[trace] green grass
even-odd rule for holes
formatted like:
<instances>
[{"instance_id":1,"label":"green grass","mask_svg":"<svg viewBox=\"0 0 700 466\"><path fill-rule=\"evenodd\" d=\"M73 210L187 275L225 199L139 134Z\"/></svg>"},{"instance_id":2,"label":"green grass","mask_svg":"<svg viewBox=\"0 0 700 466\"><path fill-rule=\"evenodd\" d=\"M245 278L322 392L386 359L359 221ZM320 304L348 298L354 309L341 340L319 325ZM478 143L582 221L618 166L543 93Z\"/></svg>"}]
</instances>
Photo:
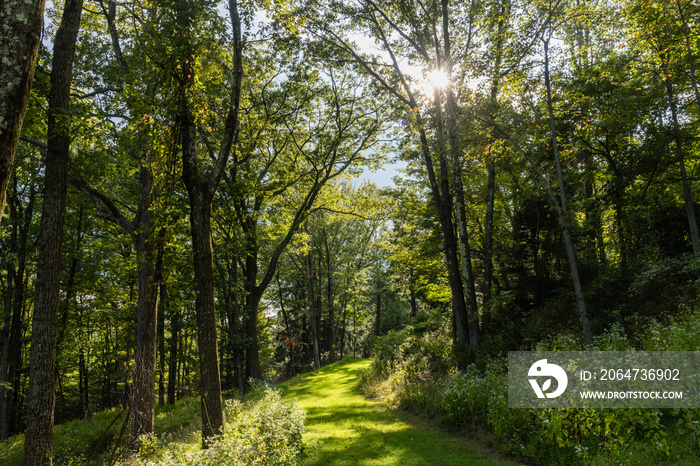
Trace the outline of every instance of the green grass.
<instances>
[{"instance_id":1,"label":"green grass","mask_svg":"<svg viewBox=\"0 0 700 466\"><path fill-rule=\"evenodd\" d=\"M462 437L451 435L407 414L389 409L383 402L364 398L358 389L358 372L370 365L370 360L345 359L339 362L296 378L280 385L286 398L296 398L298 405L306 411L306 432L304 440L309 452L304 464L311 465L402 465L511 465L515 463L493 459L493 455L482 447Z\"/></svg>"},{"instance_id":2,"label":"green grass","mask_svg":"<svg viewBox=\"0 0 700 466\"><path fill-rule=\"evenodd\" d=\"M309 466L318 465L402 465L512 465L513 463L496 459L493 454L478 443L442 431L415 417L389 409L383 402L366 399L358 389L359 371L369 366L372 361L348 359L301 376L279 386L285 397L297 400L298 405L306 411L306 431L304 438L308 451L303 463ZM94 448L98 449L92 464L103 464L118 434L125 415L118 418L104 439L98 440L118 414L117 409L96 413L91 422L74 421L55 428L54 437L55 465L83 464ZM174 408L158 408L156 416L156 432L162 434L168 433L186 443L195 443L198 447L198 404L195 399L180 400ZM0 465L21 465L23 449L23 434L0 443Z\"/></svg>"}]
</instances>

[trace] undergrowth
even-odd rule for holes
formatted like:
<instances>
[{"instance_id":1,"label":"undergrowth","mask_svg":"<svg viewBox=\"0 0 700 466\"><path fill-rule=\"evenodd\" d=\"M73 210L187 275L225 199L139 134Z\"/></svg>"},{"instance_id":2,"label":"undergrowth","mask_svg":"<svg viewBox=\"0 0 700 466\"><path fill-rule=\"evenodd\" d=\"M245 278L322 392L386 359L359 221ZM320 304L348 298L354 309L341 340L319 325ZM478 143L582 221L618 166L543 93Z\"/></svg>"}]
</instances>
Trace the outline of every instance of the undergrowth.
<instances>
[{"instance_id":1,"label":"undergrowth","mask_svg":"<svg viewBox=\"0 0 700 466\"><path fill-rule=\"evenodd\" d=\"M78 420L54 427L54 441L53 462L54 466L81 465L178 465L296 465L303 449L301 438L304 428L304 412L289 402L283 401L277 392L265 387L259 387L245 402L230 399L225 402L226 425L224 434L210 444L208 449L201 450L201 421L198 399L193 397L180 400L173 406L157 407L155 421L154 433L141 437L139 455L133 456L127 450L130 421L118 408L95 413L91 421ZM4 466L22 466L24 453L24 435L17 435L0 443L0 464Z\"/></svg>"},{"instance_id":2,"label":"undergrowth","mask_svg":"<svg viewBox=\"0 0 700 466\"><path fill-rule=\"evenodd\" d=\"M450 351L451 341L448 334L422 334L408 327L378 340L374 363L362 375L362 386L365 393L389 400L398 406L436 420L443 425L484 436L501 448L528 463L548 465L591 465L700 464L700 409L508 409L507 359L480 360L457 372L454 360L446 369L444 353ZM700 346L700 310L684 312L663 324L651 319L645 322L642 338L632 343L621 325L615 325L595 340L595 349L621 351L634 349L652 351L675 350L697 350ZM584 349L584 343L570 335L555 335L549 341L538 344L536 350L576 351Z\"/></svg>"},{"instance_id":3,"label":"undergrowth","mask_svg":"<svg viewBox=\"0 0 700 466\"><path fill-rule=\"evenodd\" d=\"M237 400L227 400L225 406L226 425L222 436L213 440L206 449L199 448L199 437L185 441L174 441L168 436L151 435L144 439L139 457L140 463L145 466L170 465L215 466L234 465L297 465L303 450L302 435L304 431L304 412L293 404L282 400L279 392L266 388L259 400L244 402Z\"/></svg>"},{"instance_id":4,"label":"undergrowth","mask_svg":"<svg viewBox=\"0 0 700 466\"><path fill-rule=\"evenodd\" d=\"M92 464L99 465L114 463L125 454L128 440L130 420L127 416L127 412L115 407L94 414L90 421L76 420L54 427L53 462L54 466ZM157 406L154 426L154 430L160 435L185 432L199 427L199 405L196 398L189 397L179 400L172 406ZM24 447L24 435L20 434L0 442L0 463L4 466L19 466L23 465Z\"/></svg>"}]
</instances>

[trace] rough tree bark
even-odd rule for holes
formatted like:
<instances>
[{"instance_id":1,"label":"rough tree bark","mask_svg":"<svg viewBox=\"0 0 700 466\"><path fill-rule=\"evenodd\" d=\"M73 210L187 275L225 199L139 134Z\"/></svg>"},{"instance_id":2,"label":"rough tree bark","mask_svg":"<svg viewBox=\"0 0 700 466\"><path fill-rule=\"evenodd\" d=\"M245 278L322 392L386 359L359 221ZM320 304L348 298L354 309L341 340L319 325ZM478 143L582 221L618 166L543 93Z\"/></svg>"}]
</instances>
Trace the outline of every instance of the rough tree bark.
<instances>
[{"instance_id":1,"label":"rough tree bark","mask_svg":"<svg viewBox=\"0 0 700 466\"><path fill-rule=\"evenodd\" d=\"M55 395L54 390L55 378L56 333L62 259L63 229L67 189L67 173L71 142L67 119L70 102L70 89L77 36L79 30L83 0L66 0L61 22L55 37L49 97L48 146L45 171L44 190L37 271L35 302L32 328L27 409L27 425L25 437L25 466L41 466L52 463L52 436Z\"/></svg>"},{"instance_id":2,"label":"rough tree bark","mask_svg":"<svg viewBox=\"0 0 700 466\"><path fill-rule=\"evenodd\" d=\"M16 147L19 140L23 120L27 106L34 74L43 22L44 0L4 0L0 7L0 84L0 155L0 222L3 215L6 203L6 192L13 170Z\"/></svg>"},{"instance_id":3,"label":"rough tree bark","mask_svg":"<svg viewBox=\"0 0 700 466\"><path fill-rule=\"evenodd\" d=\"M140 168L140 203L131 234L137 255L138 275L137 341L135 356L133 404L132 409L131 444L134 450L138 448L140 436L153 431L155 410L155 382L157 343L158 284L156 280L157 272L160 266L157 262L156 253L152 206L154 199L152 173L144 160Z\"/></svg>"}]
</instances>

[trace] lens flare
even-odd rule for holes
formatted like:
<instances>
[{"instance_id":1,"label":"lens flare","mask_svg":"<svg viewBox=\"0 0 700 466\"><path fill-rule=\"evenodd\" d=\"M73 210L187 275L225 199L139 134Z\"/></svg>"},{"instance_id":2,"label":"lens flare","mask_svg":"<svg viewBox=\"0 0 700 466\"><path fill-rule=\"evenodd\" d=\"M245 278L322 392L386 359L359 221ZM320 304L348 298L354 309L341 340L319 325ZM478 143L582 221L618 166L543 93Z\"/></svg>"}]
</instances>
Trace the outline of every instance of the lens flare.
<instances>
[{"instance_id":1,"label":"lens flare","mask_svg":"<svg viewBox=\"0 0 700 466\"><path fill-rule=\"evenodd\" d=\"M449 77L444 71L440 70L433 70L428 73L427 77L431 86L435 88L442 89L449 85Z\"/></svg>"}]
</instances>

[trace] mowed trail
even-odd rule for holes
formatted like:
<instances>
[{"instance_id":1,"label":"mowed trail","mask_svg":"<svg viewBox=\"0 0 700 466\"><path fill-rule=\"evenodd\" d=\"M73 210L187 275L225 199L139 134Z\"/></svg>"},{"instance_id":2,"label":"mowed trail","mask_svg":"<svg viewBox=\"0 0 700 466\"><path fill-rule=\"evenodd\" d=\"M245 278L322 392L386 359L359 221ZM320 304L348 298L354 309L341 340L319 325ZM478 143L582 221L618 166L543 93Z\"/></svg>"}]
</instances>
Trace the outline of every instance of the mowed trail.
<instances>
[{"instance_id":1,"label":"mowed trail","mask_svg":"<svg viewBox=\"0 0 700 466\"><path fill-rule=\"evenodd\" d=\"M301 376L281 385L285 398L291 399L296 398L297 402L307 413L304 440L309 452L304 464L321 466L330 465L402 465L513 465L514 463L490 459L487 452L473 445L465 438L451 435L403 413L390 410L380 402L364 398L358 388L359 370L370 366L371 360L346 359L316 371Z\"/></svg>"}]
</instances>

